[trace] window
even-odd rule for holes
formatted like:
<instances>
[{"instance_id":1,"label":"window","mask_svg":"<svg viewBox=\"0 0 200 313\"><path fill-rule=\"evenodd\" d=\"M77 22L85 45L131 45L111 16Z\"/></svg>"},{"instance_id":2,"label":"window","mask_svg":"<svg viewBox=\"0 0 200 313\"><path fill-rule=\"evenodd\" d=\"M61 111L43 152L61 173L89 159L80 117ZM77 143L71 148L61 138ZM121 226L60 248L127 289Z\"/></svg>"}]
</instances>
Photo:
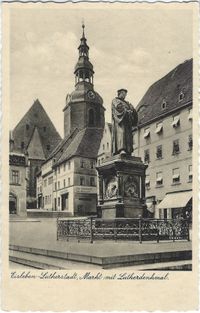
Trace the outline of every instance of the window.
<instances>
[{"instance_id":1,"label":"window","mask_svg":"<svg viewBox=\"0 0 200 313\"><path fill-rule=\"evenodd\" d=\"M160 134L162 133L163 129L163 124L164 123L160 122L156 124L156 128L155 133Z\"/></svg>"},{"instance_id":2,"label":"window","mask_svg":"<svg viewBox=\"0 0 200 313\"><path fill-rule=\"evenodd\" d=\"M90 164L92 170L94 167L94 161L91 161Z\"/></svg>"},{"instance_id":3,"label":"window","mask_svg":"<svg viewBox=\"0 0 200 313\"><path fill-rule=\"evenodd\" d=\"M48 143L47 148L48 152L50 149L50 145Z\"/></svg>"},{"instance_id":4,"label":"window","mask_svg":"<svg viewBox=\"0 0 200 313\"><path fill-rule=\"evenodd\" d=\"M85 163L83 159L82 158L80 162L81 168L84 168Z\"/></svg>"},{"instance_id":5,"label":"window","mask_svg":"<svg viewBox=\"0 0 200 313\"><path fill-rule=\"evenodd\" d=\"M144 131L144 138L146 139L150 137L150 128L148 127L149 128L145 128Z\"/></svg>"},{"instance_id":6,"label":"window","mask_svg":"<svg viewBox=\"0 0 200 313\"><path fill-rule=\"evenodd\" d=\"M173 150L172 155L175 155L180 153L179 140L174 140L173 143Z\"/></svg>"},{"instance_id":7,"label":"window","mask_svg":"<svg viewBox=\"0 0 200 313\"><path fill-rule=\"evenodd\" d=\"M29 124L26 124L26 130L29 130Z\"/></svg>"},{"instance_id":8,"label":"window","mask_svg":"<svg viewBox=\"0 0 200 313\"><path fill-rule=\"evenodd\" d=\"M192 135L189 135L188 140L188 150L192 150L193 146L193 140Z\"/></svg>"},{"instance_id":9,"label":"window","mask_svg":"<svg viewBox=\"0 0 200 313\"><path fill-rule=\"evenodd\" d=\"M48 186L47 185L47 179L45 179L44 182L44 187Z\"/></svg>"},{"instance_id":10,"label":"window","mask_svg":"<svg viewBox=\"0 0 200 313\"><path fill-rule=\"evenodd\" d=\"M162 172L157 172L156 175L156 185L158 186L162 186L163 184Z\"/></svg>"},{"instance_id":11,"label":"window","mask_svg":"<svg viewBox=\"0 0 200 313\"><path fill-rule=\"evenodd\" d=\"M109 143L107 141L107 149L109 149Z\"/></svg>"},{"instance_id":12,"label":"window","mask_svg":"<svg viewBox=\"0 0 200 313\"><path fill-rule=\"evenodd\" d=\"M90 186L95 186L95 178L94 177L90 177Z\"/></svg>"},{"instance_id":13,"label":"window","mask_svg":"<svg viewBox=\"0 0 200 313\"><path fill-rule=\"evenodd\" d=\"M192 182L193 177L192 166L193 165L189 165L188 167L189 173L189 177L188 175L189 181L190 182Z\"/></svg>"},{"instance_id":14,"label":"window","mask_svg":"<svg viewBox=\"0 0 200 313\"><path fill-rule=\"evenodd\" d=\"M85 185L85 177L81 176L80 179L80 184L81 186Z\"/></svg>"},{"instance_id":15,"label":"window","mask_svg":"<svg viewBox=\"0 0 200 313\"><path fill-rule=\"evenodd\" d=\"M193 117L192 108L188 110L189 114L188 116L188 120L192 121Z\"/></svg>"},{"instance_id":16,"label":"window","mask_svg":"<svg viewBox=\"0 0 200 313\"><path fill-rule=\"evenodd\" d=\"M58 197L58 206L60 206L60 197Z\"/></svg>"},{"instance_id":17,"label":"window","mask_svg":"<svg viewBox=\"0 0 200 313\"><path fill-rule=\"evenodd\" d=\"M105 150L105 144L103 144L103 150Z\"/></svg>"},{"instance_id":18,"label":"window","mask_svg":"<svg viewBox=\"0 0 200 313\"><path fill-rule=\"evenodd\" d=\"M150 187L150 176L148 175L146 175L145 181L145 185L146 189L149 189Z\"/></svg>"},{"instance_id":19,"label":"window","mask_svg":"<svg viewBox=\"0 0 200 313\"><path fill-rule=\"evenodd\" d=\"M69 160L68 165L68 170L72 169L71 168L71 162Z\"/></svg>"},{"instance_id":20,"label":"window","mask_svg":"<svg viewBox=\"0 0 200 313\"><path fill-rule=\"evenodd\" d=\"M58 181L57 184L58 189L60 189L60 181Z\"/></svg>"},{"instance_id":21,"label":"window","mask_svg":"<svg viewBox=\"0 0 200 313\"><path fill-rule=\"evenodd\" d=\"M101 160L99 158L98 163L99 167L100 165Z\"/></svg>"},{"instance_id":22,"label":"window","mask_svg":"<svg viewBox=\"0 0 200 313\"><path fill-rule=\"evenodd\" d=\"M176 127L180 126L180 115L179 114L174 116L173 117L173 121L171 125L175 128L178 128Z\"/></svg>"},{"instance_id":23,"label":"window","mask_svg":"<svg viewBox=\"0 0 200 313\"><path fill-rule=\"evenodd\" d=\"M101 163L103 163L104 159L105 158L101 158Z\"/></svg>"},{"instance_id":24,"label":"window","mask_svg":"<svg viewBox=\"0 0 200 313\"><path fill-rule=\"evenodd\" d=\"M49 185L53 183L53 177L52 176L48 178L48 183Z\"/></svg>"},{"instance_id":25,"label":"window","mask_svg":"<svg viewBox=\"0 0 200 313\"><path fill-rule=\"evenodd\" d=\"M162 105L161 103L161 108L162 110L166 109L167 104L165 99L164 101L163 99Z\"/></svg>"},{"instance_id":26,"label":"window","mask_svg":"<svg viewBox=\"0 0 200 313\"><path fill-rule=\"evenodd\" d=\"M66 186L66 182L64 178L63 183L64 189Z\"/></svg>"},{"instance_id":27,"label":"window","mask_svg":"<svg viewBox=\"0 0 200 313\"><path fill-rule=\"evenodd\" d=\"M145 150L144 151L144 162L148 164L150 161L150 156L149 149Z\"/></svg>"},{"instance_id":28,"label":"window","mask_svg":"<svg viewBox=\"0 0 200 313\"><path fill-rule=\"evenodd\" d=\"M157 159L162 159L162 145L158 145L160 146L157 146L156 151L156 155Z\"/></svg>"},{"instance_id":29,"label":"window","mask_svg":"<svg viewBox=\"0 0 200 313\"><path fill-rule=\"evenodd\" d=\"M183 100L184 96L184 93L182 91L179 95L179 102Z\"/></svg>"},{"instance_id":30,"label":"window","mask_svg":"<svg viewBox=\"0 0 200 313\"><path fill-rule=\"evenodd\" d=\"M19 171L15 170L12 170L12 175L11 179L13 184L19 184Z\"/></svg>"},{"instance_id":31,"label":"window","mask_svg":"<svg viewBox=\"0 0 200 313\"><path fill-rule=\"evenodd\" d=\"M68 178L68 186L70 186L70 178Z\"/></svg>"},{"instance_id":32,"label":"window","mask_svg":"<svg viewBox=\"0 0 200 313\"><path fill-rule=\"evenodd\" d=\"M176 184L180 182L180 172L179 168L176 168L172 170L172 176L173 174L172 179L173 184Z\"/></svg>"},{"instance_id":33,"label":"window","mask_svg":"<svg viewBox=\"0 0 200 313\"><path fill-rule=\"evenodd\" d=\"M55 192L57 189L57 185L55 181L55 187L54 185L55 188Z\"/></svg>"}]
</instances>

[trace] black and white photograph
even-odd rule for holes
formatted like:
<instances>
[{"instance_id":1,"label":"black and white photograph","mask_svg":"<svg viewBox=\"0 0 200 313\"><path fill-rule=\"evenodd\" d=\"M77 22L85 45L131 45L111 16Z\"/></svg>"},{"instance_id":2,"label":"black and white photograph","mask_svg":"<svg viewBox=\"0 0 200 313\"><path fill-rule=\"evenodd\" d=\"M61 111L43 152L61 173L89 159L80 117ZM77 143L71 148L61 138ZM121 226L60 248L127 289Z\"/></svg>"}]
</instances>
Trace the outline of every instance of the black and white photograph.
<instances>
[{"instance_id":1,"label":"black and white photograph","mask_svg":"<svg viewBox=\"0 0 200 313\"><path fill-rule=\"evenodd\" d=\"M46 4L9 6L9 36L8 40L9 76L9 119L8 123L9 157L8 206L4 208L8 215L8 263L12 279L36 271L41 279L60 278L61 273L74 273L72 279L101 280L133 280L135 274L143 280L147 274L152 279L169 280L169 276L176 272L188 274L193 272L194 222L198 219L193 190L197 171L193 145L194 130L197 123L196 104L193 99L195 58L194 51L194 7L191 3L167 4L120 4L116 3L78 4L67 3L50 6ZM80 278L79 271L83 273Z\"/></svg>"}]
</instances>

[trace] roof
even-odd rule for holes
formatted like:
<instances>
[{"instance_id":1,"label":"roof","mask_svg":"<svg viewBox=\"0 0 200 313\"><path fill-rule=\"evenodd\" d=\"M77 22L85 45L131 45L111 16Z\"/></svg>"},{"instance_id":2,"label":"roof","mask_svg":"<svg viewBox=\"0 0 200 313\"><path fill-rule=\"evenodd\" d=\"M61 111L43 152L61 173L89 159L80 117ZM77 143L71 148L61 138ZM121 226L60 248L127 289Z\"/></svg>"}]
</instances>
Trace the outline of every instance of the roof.
<instances>
[{"instance_id":1,"label":"roof","mask_svg":"<svg viewBox=\"0 0 200 313\"><path fill-rule=\"evenodd\" d=\"M166 194L163 200L159 203L158 208L158 209L171 208L182 208L186 206L191 199L192 197L192 191L182 191L180 192L175 192Z\"/></svg>"},{"instance_id":2,"label":"roof","mask_svg":"<svg viewBox=\"0 0 200 313\"><path fill-rule=\"evenodd\" d=\"M14 129L12 133L15 149L21 149L21 143L24 142L24 148L27 149L30 145L31 140L36 137L33 136L36 128L38 133L37 136L40 140L39 140L42 146L42 148L45 159L58 144L61 140L60 136L46 112L38 99L33 103L33 104ZM43 160L43 155L42 158Z\"/></svg>"},{"instance_id":3,"label":"roof","mask_svg":"<svg viewBox=\"0 0 200 313\"><path fill-rule=\"evenodd\" d=\"M171 71L165 76L153 84L147 91L139 103L137 107L139 121L138 126L151 122L155 118L161 117L172 111L182 107L187 104L192 104L192 85L193 65L193 61L194 60L190 59L179 65ZM180 102L179 97L182 92L184 96ZM164 110L162 106L163 102L167 103L166 104L166 108Z\"/></svg>"},{"instance_id":4,"label":"roof","mask_svg":"<svg viewBox=\"0 0 200 313\"><path fill-rule=\"evenodd\" d=\"M33 132L33 134L29 144L27 148L29 158L36 159L45 160L45 157L41 141L39 133L38 128L36 127Z\"/></svg>"},{"instance_id":5,"label":"roof","mask_svg":"<svg viewBox=\"0 0 200 313\"><path fill-rule=\"evenodd\" d=\"M103 133L103 129L93 128L86 128L82 130L74 132L71 136L71 139L70 136L61 143L58 148L56 148L54 153L52 153L51 158L55 158L55 162L54 165L58 165L69 159L74 156L79 156L85 158L97 159L97 156L101 140Z\"/></svg>"}]
</instances>

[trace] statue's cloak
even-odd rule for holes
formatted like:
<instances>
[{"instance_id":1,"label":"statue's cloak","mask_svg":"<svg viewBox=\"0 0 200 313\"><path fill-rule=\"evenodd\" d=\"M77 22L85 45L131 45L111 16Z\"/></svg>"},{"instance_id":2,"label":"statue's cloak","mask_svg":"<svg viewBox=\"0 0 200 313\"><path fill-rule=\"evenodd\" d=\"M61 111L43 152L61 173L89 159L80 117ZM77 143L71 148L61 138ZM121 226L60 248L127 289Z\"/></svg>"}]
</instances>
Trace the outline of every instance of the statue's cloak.
<instances>
[{"instance_id":1,"label":"statue's cloak","mask_svg":"<svg viewBox=\"0 0 200 313\"><path fill-rule=\"evenodd\" d=\"M122 151L125 151L130 156L133 151L133 141L132 128L137 125L138 120L138 116L136 111L131 104L119 98L115 98L112 102L112 155L114 155L118 154Z\"/></svg>"}]
</instances>

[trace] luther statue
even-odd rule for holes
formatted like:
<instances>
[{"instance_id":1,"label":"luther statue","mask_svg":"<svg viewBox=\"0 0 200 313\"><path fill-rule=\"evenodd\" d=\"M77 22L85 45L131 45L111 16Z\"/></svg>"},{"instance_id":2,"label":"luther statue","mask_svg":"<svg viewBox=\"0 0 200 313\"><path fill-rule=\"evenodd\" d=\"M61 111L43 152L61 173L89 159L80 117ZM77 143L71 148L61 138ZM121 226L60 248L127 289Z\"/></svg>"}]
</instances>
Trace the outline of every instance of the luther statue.
<instances>
[{"instance_id":1,"label":"luther statue","mask_svg":"<svg viewBox=\"0 0 200 313\"><path fill-rule=\"evenodd\" d=\"M112 104L112 155L121 154L126 155L130 155L133 151L133 136L132 132L133 128L137 126L138 120L138 115L136 111L133 106L129 102L125 101L125 98L127 93L127 89L119 89L117 97L113 99Z\"/></svg>"}]
</instances>

